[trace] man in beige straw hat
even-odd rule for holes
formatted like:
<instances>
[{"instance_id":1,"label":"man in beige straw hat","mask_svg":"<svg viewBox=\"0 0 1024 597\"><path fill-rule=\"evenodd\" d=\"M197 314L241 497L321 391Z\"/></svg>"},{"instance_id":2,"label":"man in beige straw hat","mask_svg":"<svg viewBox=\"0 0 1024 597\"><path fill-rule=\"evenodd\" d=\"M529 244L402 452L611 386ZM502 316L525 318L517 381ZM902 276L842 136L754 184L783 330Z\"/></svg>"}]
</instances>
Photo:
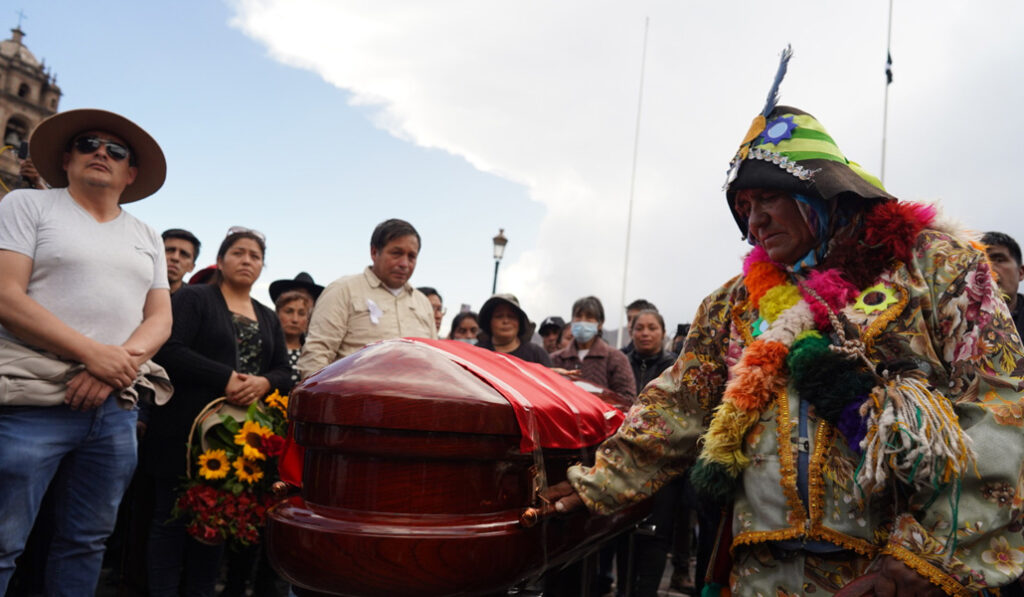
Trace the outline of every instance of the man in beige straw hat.
<instances>
[{"instance_id":1,"label":"man in beige straw hat","mask_svg":"<svg viewBox=\"0 0 1024 597\"><path fill-rule=\"evenodd\" d=\"M58 114L40 123L30 139L31 157L43 178L55 187L48 190L16 190L0 200L0 479L0 594L5 591L48 486L53 482L56 496L55 536L49 549L46 578L48 595L88 595L96 589L105 540L114 527L117 507L136 465L136 381L150 358L170 335L171 315L165 259L161 238L152 228L124 211L120 205L148 197L160 188L167 172L163 153L150 135L123 116L100 110L82 109Z\"/></svg>"}]
</instances>

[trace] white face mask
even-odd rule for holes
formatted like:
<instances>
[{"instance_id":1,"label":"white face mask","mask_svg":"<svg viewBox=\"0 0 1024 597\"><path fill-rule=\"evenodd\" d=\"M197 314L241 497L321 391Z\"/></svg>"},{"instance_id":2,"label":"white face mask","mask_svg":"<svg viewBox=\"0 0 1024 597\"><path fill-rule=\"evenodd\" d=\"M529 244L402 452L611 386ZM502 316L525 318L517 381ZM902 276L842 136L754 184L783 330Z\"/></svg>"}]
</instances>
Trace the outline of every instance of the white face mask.
<instances>
[{"instance_id":1,"label":"white face mask","mask_svg":"<svg viewBox=\"0 0 1024 597\"><path fill-rule=\"evenodd\" d=\"M593 339L598 334L598 324L593 322L580 321L576 321L571 323L571 329L573 337L580 343L586 343Z\"/></svg>"},{"instance_id":2,"label":"white face mask","mask_svg":"<svg viewBox=\"0 0 1024 597\"><path fill-rule=\"evenodd\" d=\"M475 338L458 338L455 340L462 342L467 343L471 345L477 345L479 341Z\"/></svg>"}]
</instances>

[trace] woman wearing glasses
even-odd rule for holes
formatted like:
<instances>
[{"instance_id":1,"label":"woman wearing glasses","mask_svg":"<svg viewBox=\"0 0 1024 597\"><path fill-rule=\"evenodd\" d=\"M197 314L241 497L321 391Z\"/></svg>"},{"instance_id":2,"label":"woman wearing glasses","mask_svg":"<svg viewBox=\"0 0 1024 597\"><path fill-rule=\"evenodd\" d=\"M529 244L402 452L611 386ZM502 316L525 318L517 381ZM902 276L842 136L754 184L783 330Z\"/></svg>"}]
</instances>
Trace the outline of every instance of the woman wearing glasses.
<instances>
[{"instance_id":1,"label":"woman wearing glasses","mask_svg":"<svg viewBox=\"0 0 1024 597\"><path fill-rule=\"evenodd\" d=\"M222 546L205 546L188 536L182 520L171 520L171 511L178 496L178 486L186 471L185 444L193 420L208 403L224 395L231 404L245 406L264 397L275 389L287 394L292 385L284 337L276 314L250 297L252 287L262 271L266 240L260 232L233 226L220 246L217 256L217 269L210 284L185 287L172 297L174 324L171 337L154 359L168 370L175 389L174 398L164 406L155 408L145 438L144 465L155 481L155 510L150 532L148 551L148 577L150 596L177 596L183 579L187 595L212 595L220 566Z\"/></svg>"}]
</instances>

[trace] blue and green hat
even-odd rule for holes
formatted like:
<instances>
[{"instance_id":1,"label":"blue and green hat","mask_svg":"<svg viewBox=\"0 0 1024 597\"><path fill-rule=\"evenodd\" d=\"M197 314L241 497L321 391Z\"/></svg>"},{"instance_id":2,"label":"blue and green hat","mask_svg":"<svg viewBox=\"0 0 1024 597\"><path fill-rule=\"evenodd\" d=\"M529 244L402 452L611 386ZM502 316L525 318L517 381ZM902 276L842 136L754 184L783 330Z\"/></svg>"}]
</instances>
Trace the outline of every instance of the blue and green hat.
<instances>
[{"instance_id":1,"label":"blue and green hat","mask_svg":"<svg viewBox=\"0 0 1024 597\"><path fill-rule=\"evenodd\" d=\"M782 53L779 67L764 110L754 120L730 164L725 189L730 209L743 234L747 233L745 220L739 217L732 207L737 190L755 188L780 190L830 200L845 196L867 200L897 200L884 189L880 180L843 155L835 142L818 120L804 111L788 106L777 106L778 88L785 74L788 61L792 54L789 47Z\"/></svg>"}]
</instances>

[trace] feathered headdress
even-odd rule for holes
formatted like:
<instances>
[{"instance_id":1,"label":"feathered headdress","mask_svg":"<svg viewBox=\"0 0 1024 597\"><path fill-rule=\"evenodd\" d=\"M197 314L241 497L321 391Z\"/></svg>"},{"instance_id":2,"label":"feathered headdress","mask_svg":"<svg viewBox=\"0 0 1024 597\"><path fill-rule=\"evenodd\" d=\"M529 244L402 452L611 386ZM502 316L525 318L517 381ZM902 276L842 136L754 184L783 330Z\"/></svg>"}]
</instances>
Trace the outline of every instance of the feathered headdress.
<instances>
[{"instance_id":1,"label":"feathered headdress","mask_svg":"<svg viewBox=\"0 0 1024 597\"><path fill-rule=\"evenodd\" d=\"M731 210L735 191L746 188L759 188L783 190L830 200L846 192L864 199L895 200L887 193L878 179L844 156L833 139L813 116L795 108L778 105L781 83L785 76L793 53L788 45L781 53L778 67L762 111L756 116L730 163L726 182L724 186ZM742 232L746 235L746 222L733 211L733 215Z\"/></svg>"}]
</instances>

